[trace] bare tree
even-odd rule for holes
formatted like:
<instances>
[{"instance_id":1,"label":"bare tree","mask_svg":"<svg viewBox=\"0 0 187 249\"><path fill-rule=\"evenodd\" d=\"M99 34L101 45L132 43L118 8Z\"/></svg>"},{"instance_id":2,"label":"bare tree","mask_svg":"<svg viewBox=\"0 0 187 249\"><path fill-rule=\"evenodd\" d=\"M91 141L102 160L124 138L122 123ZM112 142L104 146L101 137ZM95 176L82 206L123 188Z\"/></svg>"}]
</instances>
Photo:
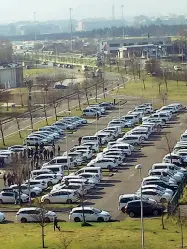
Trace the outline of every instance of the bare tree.
<instances>
[{"instance_id":1,"label":"bare tree","mask_svg":"<svg viewBox=\"0 0 187 249\"><path fill-rule=\"evenodd\" d=\"M34 204L38 209L38 215L33 217L35 218L37 223L40 225L41 229L41 236L42 248L45 248L45 228L48 222L50 221L48 217L46 217L47 210L46 209L46 204L43 202L41 202L40 198L35 198L35 200Z\"/></svg>"},{"instance_id":2,"label":"bare tree","mask_svg":"<svg viewBox=\"0 0 187 249\"><path fill-rule=\"evenodd\" d=\"M72 240L73 239L71 239L66 236L65 235L63 230L60 234L60 247L59 245L60 249L67 249L71 246Z\"/></svg>"},{"instance_id":3,"label":"bare tree","mask_svg":"<svg viewBox=\"0 0 187 249\"><path fill-rule=\"evenodd\" d=\"M142 75L141 78L144 90L146 89L145 83L145 79L146 79L145 75Z\"/></svg>"},{"instance_id":4,"label":"bare tree","mask_svg":"<svg viewBox=\"0 0 187 249\"><path fill-rule=\"evenodd\" d=\"M25 163L25 159L22 154L15 153L12 159L11 170L12 171L14 184L16 184L18 187L18 202L21 206L22 203L21 198L21 185L23 184L24 180L28 179L29 173L29 167L26 166L29 166Z\"/></svg>"},{"instance_id":5,"label":"bare tree","mask_svg":"<svg viewBox=\"0 0 187 249\"><path fill-rule=\"evenodd\" d=\"M88 87L89 83L87 79L82 83L82 86L85 92L87 103L89 106L89 102L88 91Z\"/></svg>"},{"instance_id":6,"label":"bare tree","mask_svg":"<svg viewBox=\"0 0 187 249\"><path fill-rule=\"evenodd\" d=\"M120 72L121 80L122 80L124 89L125 89L125 77L122 71Z\"/></svg>"},{"instance_id":7,"label":"bare tree","mask_svg":"<svg viewBox=\"0 0 187 249\"><path fill-rule=\"evenodd\" d=\"M48 126L48 122L47 111L47 107L46 103L47 97L46 99L47 95L46 97L46 92L42 92L43 102L43 109L45 117L46 123Z\"/></svg>"},{"instance_id":8,"label":"bare tree","mask_svg":"<svg viewBox=\"0 0 187 249\"><path fill-rule=\"evenodd\" d=\"M12 96L10 92L10 91L7 90L7 91L0 92L0 102L5 103L6 103L7 111L9 110L9 104L8 106L10 99L11 101Z\"/></svg>"},{"instance_id":9,"label":"bare tree","mask_svg":"<svg viewBox=\"0 0 187 249\"><path fill-rule=\"evenodd\" d=\"M58 119L57 112L57 108L58 104L56 96L54 89L53 91L50 91L49 95L48 93L48 98L49 102L53 107L54 109L56 122Z\"/></svg>"},{"instance_id":10,"label":"bare tree","mask_svg":"<svg viewBox=\"0 0 187 249\"><path fill-rule=\"evenodd\" d=\"M0 129L3 143L4 147L6 144L5 143L5 139L3 125L1 119L0 122Z\"/></svg>"},{"instance_id":11,"label":"bare tree","mask_svg":"<svg viewBox=\"0 0 187 249\"><path fill-rule=\"evenodd\" d=\"M159 97L162 101L163 105L165 105L168 98L168 96L166 92L160 92Z\"/></svg>"}]
</instances>

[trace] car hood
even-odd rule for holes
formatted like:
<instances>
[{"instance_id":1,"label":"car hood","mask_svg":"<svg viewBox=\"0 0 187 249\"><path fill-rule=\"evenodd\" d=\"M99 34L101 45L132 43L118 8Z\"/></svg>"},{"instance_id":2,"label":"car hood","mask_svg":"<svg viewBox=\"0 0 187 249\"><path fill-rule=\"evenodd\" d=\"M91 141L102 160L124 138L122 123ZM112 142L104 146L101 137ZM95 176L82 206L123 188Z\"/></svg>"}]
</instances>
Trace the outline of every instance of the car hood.
<instances>
[{"instance_id":1,"label":"car hood","mask_svg":"<svg viewBox=\"0 0 187 249\"><path fill-rule=\"evenodd\" d=\"M36 191L42 192L42 189L39 187L33 187L32 189Z\"/></svg>"},{"instance_id":2,"label":"car hood","mask_svg":"<svg viewBox=\"0 0 187 249\"><path fill-rule=\"evenodd\" d=\"M99 214L106 216L110 216L110 215L107 211L101 210L103 211Z\"/></svg>"},{"instance_id":3,"label":"car hood","mask_svg":"<svg viewBox=\"0 0 187 249\"><path fill-rule=\"evenodd\" d=\"M52 211L49 211L45 214L51 216L56 216L56 213Z\"/></svg>"}]
</instances>

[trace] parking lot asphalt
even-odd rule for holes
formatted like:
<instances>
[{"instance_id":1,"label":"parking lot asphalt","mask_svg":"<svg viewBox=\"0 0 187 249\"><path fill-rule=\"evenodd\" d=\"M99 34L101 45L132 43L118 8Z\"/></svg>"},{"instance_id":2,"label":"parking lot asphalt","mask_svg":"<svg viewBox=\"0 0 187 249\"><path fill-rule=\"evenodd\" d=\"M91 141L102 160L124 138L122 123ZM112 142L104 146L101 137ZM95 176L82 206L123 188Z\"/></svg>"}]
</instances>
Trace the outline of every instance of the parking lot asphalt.
<instances>
[{"instance_id":1,"label":"parking lot asphalt","mask_svg":"<svg viewBox=\"0 0 187 249\"><path fill-rule=\"evenodd\" d=\"M139 151L134 152L132 156L128 158L126 162L119 168L118 172L111 173L111 176L104 177L101 182L94 191L85 198L85 205L92 205L98 208L106 210L110 212L113 218L121 220L125 218L125 215L121 213L118 209L118 198L120 194L134 193L138 189L140 185L140 178L134 167L137 164L142 164L142 177L146 176L153 163L161 162L164 155L167 154L167 145L165 137L165 133L169 138L171 148L176 142L179 138L181 134L186 128L184 123L182 122L184 114L180 114L174 119L168 123L162 131L150 136L149 140L141 147ZM79 129L74 133L68 136L68 149L72 148L72 147L78 143L78 137L86 135L94 135L96 131L96 119L90 119L89 123L90 124L86 126ZM105 116L99 119L98 124L98 130L103 128L107 126L108 122L114 117L118 117L119 113L118 108ZM132 110L134 106L138 104L136 98L128 98L128 103L120 108L121 115L126 114L130 110ZM58 213L59 219L66 220L67 222L69 213L68 211L64 213ZM66 150L66 146L65 139L58 141L61 148L61 153ZM15 220L15 213L8 213L4 212L8 220L13 221Z\"/></svg>"}]
</instances>

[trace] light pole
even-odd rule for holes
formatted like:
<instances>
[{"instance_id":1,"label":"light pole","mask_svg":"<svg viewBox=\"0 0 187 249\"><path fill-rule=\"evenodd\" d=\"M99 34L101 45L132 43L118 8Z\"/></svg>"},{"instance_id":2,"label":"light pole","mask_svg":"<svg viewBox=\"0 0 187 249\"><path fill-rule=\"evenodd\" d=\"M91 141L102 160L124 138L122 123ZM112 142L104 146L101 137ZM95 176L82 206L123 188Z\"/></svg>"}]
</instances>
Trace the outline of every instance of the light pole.
<instances>
[{"instance_id":1,"label":"light pole","mask_svg":"<svg viewBox=\"0 0 187 249\"><path fill-rule=\"evenodd\" d=\"M143 213L143 209L142 194L142 173L141 175L142 166L143 165L139 164L135 166L135 169L139 171L140 181L140 185L141 183L140 188L140 194L141 210L141 239L142 249L146 248L144 246L144 224Z\"/></svg>"},{"instance_id":2,"label":"light pole","mask_svg":"<svg viewBox=\"0 0 187 249\"><path fill-rule=\"evenodd\" d=\"M73 42L72 37L73 39L72 32L72 10L74 9L70 8L69 7L70 17L70 32L71 46L71 53L73 49Z\"/></svg>"},{"instance_id":3,"label":"light pole","mask_svg":"<svg viewBox=\"0 0 187 249\"><path fill-rule=\"evenodd\" d=\"M68 176L69 174L69 164L68 151L68 135L66 132L66 152L67 158L67 162Z\"/></svg>"}]
</instances>

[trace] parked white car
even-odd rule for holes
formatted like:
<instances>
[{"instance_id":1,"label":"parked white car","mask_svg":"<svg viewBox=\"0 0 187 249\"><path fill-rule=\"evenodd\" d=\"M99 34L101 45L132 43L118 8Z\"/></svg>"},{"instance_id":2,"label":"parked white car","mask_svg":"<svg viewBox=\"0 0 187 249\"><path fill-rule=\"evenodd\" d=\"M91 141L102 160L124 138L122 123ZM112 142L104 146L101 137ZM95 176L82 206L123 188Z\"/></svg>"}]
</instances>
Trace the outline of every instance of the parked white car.
<instances>
[{"instance_id":1,"label":"parked white car","mask_svg":"<svg viewBox=\"0 0 187 249\"><path fill-rule=\"evenodd\" d=\"M44 174L40 175L39 174L36 178L35 176L35 180L40 180L46 182L48 187L52 186L53 185L58 183L63 177L63 175L59 174Z\"/></svg>"},{"instance_id":2,"label":"parked white car","mask_svg":"<svg viewBox=\"0 0 187 249\"><path fill-rule=\"evenodd\" d=\"M111 219L111 215L106 211L100 210L96 208L92 207L86 207L88 206L84 207L84 212L85 220L88 221L105 222L110 221ZM73 208L69 215L69 219L73 221L78 222L83 221L83 208L81 207L77 207L79 208Z\"/></svg>"},{"instance_id":3,"label":"parked white car","mask_svg":"<svg viewBox=\"0 0 187 249\"><path fill-rule=\"evenodd\" d=\"M15 193L13 192L7 192L3 191L1 192L0 193L0 204L8 203L13 204L15 203ZM24 194L21 194L21 200L23 203L27 203L29 200L29 199L28 195Z\"/></svg>"},{"instance_id":4,"label":"parked white car","mask_svg":"<svg viewBox=\"0 0 187 249\"><path fill-rule=\"evenodd\" d=\"M40 221L44 220L44 222L53 222L56 217L57 219L57 216L55 212L49 211L45 211L40 209L40 208L33 207L29 207L27 208L23 208L19 209L19 210L16 214L16 220L22 223L31 222L42 222Z\"/></svg>"},{"instance_id":5,"label":"parked white car","mask_svg":"<svg viewBox=\"0 0 187 249\"><path fill-rule=\"evenodd\" d=\"M33 187L38 187L42 189L42 190L47 189L48 186L46 182L41 180L30 179L28 182L28 179L25 183L28 187L30 183L30 187L32 188Z\"/></svg>"},{"instance_id":6,"label":"parked white car","mask_svg":"<svg viewBox=\"0 0 187 249\"><path fill-rule=\"evenodd\" d=\"M11 185L10 188L15 191L18 192L19 192L19 188L21 191L21 193L28 195L29 195L29 192L30 192L31 199L32 198L33 198L41 194L42 193L42 189L38 187L31 187L30 190L29 189L29 187L27 185L23 184L19 187L19 186L15 184L16 185Z\"/></svg>"},{"instance_id":7,"label":"parked white car","mask_svg":"<svg viewBox=\"0 0 187 249\"><path fill-rule=\"evenodd\" d=\"M102 167L100 168L105 169L112 170L112 169L117 167L118 165L118 164L115 159L108 158L102 157L104 158L97 158L90 161L87 165L87 167Z\"/></svg>"},{"instance_id":8,"label":"parked white car","mask_svg":"<svg viewBox=\"0 0 187 249\"><path fill-rule=\"evenodd\" d=\"M4 213L0 212L0 223L3 223L5 221L5 217Z\"/></svg>"},{"instance_id":9,"label":"parked white car","mask_svg":"<svg viewBox=\"0 0 187 249\"><path fill-rule=\"evenodd\" d=\"M146 198L150 198L156 200L158 202L169 202L171 200L172 196L171 194L164 192L158 191L160 190L150 189L143 189L142 192L142 197ZM139 191L137 194L140 195Z\"/></svg>"},{"instance_id":10,"label":"parked white car","mask_svg":"<svg viewBox=\"0 0 187 249\"><path fill-rule=\"evenodd\" d=\"M47 204L52 203L65 203L69 204L77 202L79 198L78 193L74 190L66 189L62 189L64 190L58 190L51 193L45 195L41 197L41 202L43 202Z\"/></svg>"},{"instance_id":11,"label":"parked white car","mask_svg":"<svg viewBox=\"0 0 187 249\"><path fill-rule=\"evenodd\" d=\"M119 143L127 143L132 145L136 145L134 146L142 144L144 141L143 137L141 135L129 134L128 135L124 135L124 137L122 138L116 139L118 140L115 142Z\"/></svg>"},{"instance_id":12,"label":"parked white car","mask_svg":"<svg viewBox=\"0 0 187 249\"><path fill-rule=\"evenodd\" d=\"M170 189L161 187L161 186L154 184L149 184L151 185L146 185L142 186L142 190L149 189L153 189L163 192L168 193L172 196L174 193L175 192ZM141 189L140 188L136 191L140 193Z\"/></svg>"}]
</instances>

